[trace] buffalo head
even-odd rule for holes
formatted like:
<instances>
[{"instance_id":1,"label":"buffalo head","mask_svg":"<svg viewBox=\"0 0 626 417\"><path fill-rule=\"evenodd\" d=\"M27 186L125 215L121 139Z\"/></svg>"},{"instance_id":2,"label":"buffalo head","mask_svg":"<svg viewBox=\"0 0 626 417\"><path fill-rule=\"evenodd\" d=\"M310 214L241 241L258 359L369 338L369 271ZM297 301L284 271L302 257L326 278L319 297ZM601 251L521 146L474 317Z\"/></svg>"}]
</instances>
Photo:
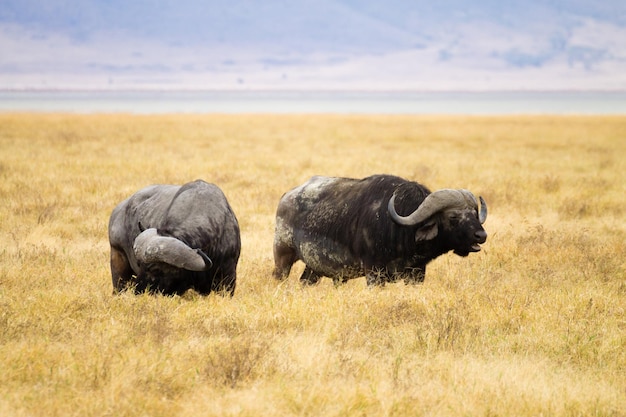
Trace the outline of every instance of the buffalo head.
<instances>
[{"instance_id":1,"label":"buffalo head","mask_svg":"<svg viewBox=\"0 0 626 417\"><path fill-rule=\"evenodd\" d=\"M438 237L444 241L447 247L453 250L457 255L466 256L471 252L477 252L481 250L480 244L484 243L488 236L482 225L487 219L487 206L483 198L479 196L480 204L480 212L478 208L478 202L470 191L463 189L442 189L429 194L416 210L407 216L400 216L395 210L395 200L396 194L394 193L388 203L388 210L392 220L401 226L416 227L415 238L416 242L433 240Z\"/></svg>"}]
</instances>

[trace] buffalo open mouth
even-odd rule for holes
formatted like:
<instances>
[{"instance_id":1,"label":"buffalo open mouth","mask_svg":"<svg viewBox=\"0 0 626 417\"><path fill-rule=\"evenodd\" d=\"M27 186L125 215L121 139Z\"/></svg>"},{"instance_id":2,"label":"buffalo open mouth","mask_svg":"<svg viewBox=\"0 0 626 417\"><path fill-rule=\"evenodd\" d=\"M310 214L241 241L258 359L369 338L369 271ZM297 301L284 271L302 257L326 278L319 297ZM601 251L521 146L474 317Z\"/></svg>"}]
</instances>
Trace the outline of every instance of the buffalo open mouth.
<instances>
[{"instance_id":1,"label":"buffalo open mouth","mask_svg":"<svg viewBox=\"0 0 626 417\"><path fill-rule=\"evenodd\" d=\"M465 257L469 255L470 253L477 252L481 251L481 247L480 243L474 243L468 246L464 246L463 248L458 248L453 251L456 254L460 256Z\"/></svg>"},{"instance_id":2,"label":"buffalo open mouth","mask_svg":"<svg viewBox=\"0 0 626 417\"><path fill-rule=\"evenodd\" d=\"M473 252L477 252L481 251L481 247L480 244L476 243L472 245L471 244L470 250Z\"/></svg>"}]
</instances>

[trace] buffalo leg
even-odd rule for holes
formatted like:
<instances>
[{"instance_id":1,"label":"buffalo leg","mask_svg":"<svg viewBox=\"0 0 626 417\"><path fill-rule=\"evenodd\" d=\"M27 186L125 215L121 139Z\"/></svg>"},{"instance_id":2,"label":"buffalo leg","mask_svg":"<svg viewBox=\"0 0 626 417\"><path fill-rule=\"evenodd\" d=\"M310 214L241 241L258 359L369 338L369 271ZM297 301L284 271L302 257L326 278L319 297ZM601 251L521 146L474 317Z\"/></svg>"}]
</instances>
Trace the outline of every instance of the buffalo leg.
<instances>
[{"instance_id":1,"label":"buffalo leg","mask_svg":"<svg viewBox=\"0 0 626 417\"><path fill-rule=\"evenodd\" d=\"M321 277L318 273L311 269L310 267L306 266L300 278L300 282L303 284L309 285L313 285L318 283Z\"/></svg>"},{"instance_id":2,"label":"buffalo leg","mask_svg":"<svg viewBox=\"0 0 626 417\"><path fill-rule=\"evenodd\" d=\"M133 271L127 258L125 253L121 250L111 246L111 251L110 262L113 288L114 294L124 290L131 283L132 279Z\"/></svg>"},{"instance_id":3,"label":"buffalo leg","mask_svg":"<svg viewBox=\"0 0 626 417\"><path fill-rule=\"evenodd\" d=\"M426 265L413 268L406 271L404 280L405 284L418 284L423 283L425 277Z\"/></svg>"},{"instance_id":4,"label":"buffalo leg","mask_svg":"<svg viewBox=\"0 0 626 417\"><path fill-rule=\"evenodd\" d=\"M292 266L297 260L297 256L296 251L292 248L288 246L284 246L279 244L274 244L274 252L275 268L273 274L274 278L281 280L288 277Z\"/></svg>"},{"instance_id":5,"label":"buffalo leg","mask_svg":"<svg viewBox=\"0 0 626 417\"><path fill-rule=\"evenodd\" d=\"M389 279L388 275L383 269L375 268L369 268L366 273L366 282L368 286L384 286Z\"/></svg>"},{"instance_id":6,"label":"buffalo leg","mask_svg":"<svg viewBox=\"0 0 626 417\"><path fill-rule=\"evenodd\" d=\"M235 291L236 283L236 273L234 270L232 273L223 275L220 277L215 277L213 283L213 291L222 295L227 296L233 296Z\"/></svg>"}]
</instances>

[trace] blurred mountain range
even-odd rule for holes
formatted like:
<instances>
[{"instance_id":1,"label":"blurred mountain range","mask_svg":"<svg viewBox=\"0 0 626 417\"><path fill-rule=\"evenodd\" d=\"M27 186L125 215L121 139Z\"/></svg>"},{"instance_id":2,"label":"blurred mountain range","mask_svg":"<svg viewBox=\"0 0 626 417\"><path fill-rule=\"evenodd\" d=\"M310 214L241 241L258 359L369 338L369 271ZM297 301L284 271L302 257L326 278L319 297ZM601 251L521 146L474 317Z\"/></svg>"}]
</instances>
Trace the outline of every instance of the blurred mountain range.
<instances>
[{"instance_id":1,"label":"blurred mountain range","mask_svg":"<svg viewBox=\"0 0 626 417\"><path fill-rule=\"evenodd\" d=\"M479 1L453 0L429 1L375 0L233 0L227 1L175 0L3 0L0 9L0 88L124 88L291 89L428 90L626 90L626 2L614 0L599 2L576 0Z\"/></svg>"}]
</instances>

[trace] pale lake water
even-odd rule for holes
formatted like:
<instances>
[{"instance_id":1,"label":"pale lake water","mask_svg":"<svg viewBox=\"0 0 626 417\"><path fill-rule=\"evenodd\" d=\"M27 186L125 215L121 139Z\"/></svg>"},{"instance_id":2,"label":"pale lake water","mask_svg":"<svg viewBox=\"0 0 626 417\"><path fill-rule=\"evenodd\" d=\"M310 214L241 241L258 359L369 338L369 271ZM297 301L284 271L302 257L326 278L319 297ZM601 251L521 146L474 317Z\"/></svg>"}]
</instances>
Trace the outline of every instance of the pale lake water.
<instances>
[{"instance_id":1,"label":"pale lake water","mask_svg":"<svg viewBox=\"0 0 626 417\"><path fill-rule=\"evenodd\" d=\"M349 92L211 91L0 91L0 112L50 112L159 114L172 113L220 113L224 114L255 113L302 114L311 113L352 114L409 114L504 115L525 114L626 115L626 91L614 92Z\"/></svg>"}]
</instances>

